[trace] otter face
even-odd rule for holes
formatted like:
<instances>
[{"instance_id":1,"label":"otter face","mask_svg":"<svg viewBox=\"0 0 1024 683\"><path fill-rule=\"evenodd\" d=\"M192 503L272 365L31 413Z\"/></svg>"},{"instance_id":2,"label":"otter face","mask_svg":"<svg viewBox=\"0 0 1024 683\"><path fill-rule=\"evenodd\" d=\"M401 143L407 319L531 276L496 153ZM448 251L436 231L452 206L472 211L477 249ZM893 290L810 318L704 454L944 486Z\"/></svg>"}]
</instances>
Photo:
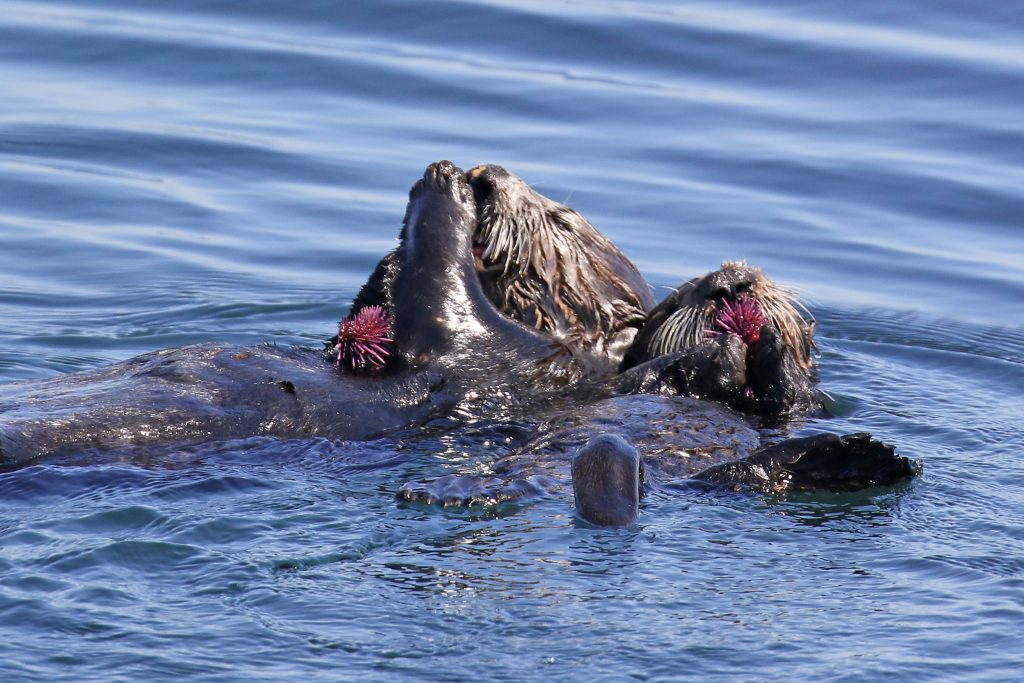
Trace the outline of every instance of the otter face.
<instances>
[{"instance_id":1,"label":"otter face","mask_svg":"<svg viewBox=\"0 0 1024 683\"><path fill-rule=\"evenodd\" d=\"M769 325L776 333L798 367L807 372L813 368L812 350L815 346L813 339L815 322L809 315L806 320L799 311L807 311L789 291L768 279L760 269L738 262L724 262L720 269L683 285L651 311L648 322L626 355L622 370L658 356L699 346L715 336L729 334L737 336L749 347L758 342L763 325Z\"/></svg>"},{"instance_id":2,"label":"otter face","mask_svg":"<svg viewBox=\"0 0 1024 683\"><path fill-rule=\"evenodd\" d=\"M499 166L484 164L466 173L477 203L477 226L473 238L473 254L486 295L502 313L561 341L566 347L606 359L616 365L646 319L646 312L653 304L651 290L633 263L576 211L536 193L522 180Z\"/></svg>"}]
</instances>

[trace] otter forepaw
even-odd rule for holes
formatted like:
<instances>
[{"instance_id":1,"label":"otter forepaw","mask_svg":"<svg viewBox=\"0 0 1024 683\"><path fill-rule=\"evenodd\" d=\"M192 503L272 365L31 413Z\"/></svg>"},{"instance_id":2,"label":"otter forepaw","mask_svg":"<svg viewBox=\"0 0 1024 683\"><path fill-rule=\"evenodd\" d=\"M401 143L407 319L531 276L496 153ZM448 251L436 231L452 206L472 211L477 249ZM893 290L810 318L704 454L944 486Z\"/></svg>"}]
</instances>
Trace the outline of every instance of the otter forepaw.
<instances>
[{"instance_id":1,"label":"otter forepaw","mask_svg":"<svg viewBox=\"0 0 1024 683\"><path fill-rule=\"evenodd\" d=\"M800 367L791 349L787 347L779 332L770 325L763 325L759 340L750 346L747 362L747 378L752 400L745 408L769 416L777 416L811 410L821 405L812 370Z\"/></svg>"},{"instance_id":2,"label":"otter forepaw","mask_svg":"<svg viewBox=\"0 0 1024 683\"><path fill-rule=\"evenodd\" d=\"M728 403L733 402L741 397L746 380L745 345L736 337L731 335L722 335L685 350L663 355L624 371L613 381L614 390L620 393L657 393L690 396Z\"/></svg>"},{"instance_id":3,"label":"otter forepaw","mask_svg":"<svg viewBox=\"0 0 1024 683\"><path fill-rule=\"evenodd\" d=\"M890 485L914 476L919 472L914 463L906 457L897 455L894 447L871 437L869 433L856 433L839 436L829 434L807 437L805 450L797 459L785 465L792 490L853 490L883 485Z\"/></svg>"},{"instance_id":4,"label":"otter forepaw","mask_svg":"<svg viewBox=\"0 0 1024 683\"><path fill-rule=\"evenodd\" d=\"M478 507L487 506L541 496L552 488L552 483L543 477L533 477L505 480L493 476L471 475L446 475L434 480L419 482L408 482L401 487L396 495L398 501L412 502L449 507Z\"/></svg>"}]
</instances>

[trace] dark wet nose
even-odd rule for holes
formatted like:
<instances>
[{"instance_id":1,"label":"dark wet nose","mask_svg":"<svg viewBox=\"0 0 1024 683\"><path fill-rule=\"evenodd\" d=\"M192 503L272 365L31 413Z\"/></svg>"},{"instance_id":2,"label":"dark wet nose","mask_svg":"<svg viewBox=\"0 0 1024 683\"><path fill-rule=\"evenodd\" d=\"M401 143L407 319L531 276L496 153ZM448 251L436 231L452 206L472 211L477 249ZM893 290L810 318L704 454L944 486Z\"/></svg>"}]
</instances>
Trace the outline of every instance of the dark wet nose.
<instances>
[{"instance_id":1,"label":"dark wet nose","mask_svg":"<svg viewBox=\"0 0 1024 683\"><path fill-rule=\"evenodd\" d=\"M706 299L717 301L734 301L742 295L750 292L753 283L751 279L744 274L720 270L710 275L706 284L707 290Z\"/></svg>"},{"instance_id":2,"label":"dark wet nose","mask_svg":"<svg viewBox=\"0 0 1024 683\"><path fill-rule=\"evenodd\" d=\"M472 194L466 182L463 171L450 161L442 160L431 164L427 167L422 178L415 183L410 192L410 199L414 199L427 190L468 203L472 201Z\"/></svg>"},{"instance_id":3,"label":"dark wet nose","mask_svg":"<svg viewBox=\"0 0 1024 683\"><path fill-rule=\"evenodd\" d=\"M424 180L428 182L444 179L449 181L456 177L462 176L463 172L452 162L448 160L443 160L430 164L427 168L424 175Z\"/></svg>"}]
</instances>

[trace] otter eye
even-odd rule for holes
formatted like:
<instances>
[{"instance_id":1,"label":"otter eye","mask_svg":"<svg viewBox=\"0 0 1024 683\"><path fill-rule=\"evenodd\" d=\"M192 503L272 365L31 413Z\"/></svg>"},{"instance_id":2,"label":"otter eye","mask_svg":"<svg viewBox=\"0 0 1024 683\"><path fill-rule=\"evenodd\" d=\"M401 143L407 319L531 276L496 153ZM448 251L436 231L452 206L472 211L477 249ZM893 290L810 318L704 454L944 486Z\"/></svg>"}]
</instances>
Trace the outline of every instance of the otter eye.
<instances>
[{"instance_id":1,"label":"otter eye","mask_svg":"<svg viewBox=\"0 0 1024 683\"><path fill-rule=\"evenodd\" d=\"M481 204L488 202L492 196L494 191L494 186L487 178L481 177L471 182L471 185L476 201Z\"/></svg>"},{"instance_id":2,"label":"otter eye","mask_svg":"<svg viewBox=\"0 0 1024 683\"><path fill-rule=\"evenodd\" d=\"M742 294L747 293L751 290L751 283L747 282L741 282L735 286L735 294L738 295Z\"/></svg>"}]
</instances>

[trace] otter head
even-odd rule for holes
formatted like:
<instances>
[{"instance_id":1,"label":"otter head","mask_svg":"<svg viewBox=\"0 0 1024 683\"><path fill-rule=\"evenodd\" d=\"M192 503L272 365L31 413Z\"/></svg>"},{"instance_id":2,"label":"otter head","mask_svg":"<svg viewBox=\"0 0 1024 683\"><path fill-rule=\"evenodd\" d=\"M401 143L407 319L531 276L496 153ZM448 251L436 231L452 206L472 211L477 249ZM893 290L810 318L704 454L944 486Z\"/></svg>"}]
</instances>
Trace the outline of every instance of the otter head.
<instances>
[{"instance_id":1,"label":"otter head","mask_svg":"<svg viewBox=\"0 0 1024 683\"><path fill-rule=\"evenodd\" d=\"M697 346L718 335L729 334L739 337L749 346L759 341L763 326L768 325L780 338L797 364L806 370L813 367L812 351L815 347L813 337L815 322L812 318L805 319L800 311L805 309L790 291L767 278L761 269L739 262L724 262L720 269L685 283L650 312L647 323L626 355L621 369L628 368L655 357Z\"/></svg>"},{"instance_id":2,"label":"otter head","mask_svg":"<svg viewBox=\"0 0 1024 683\"><path fill-rule=\"evenodd\" d=\"M684 392L725 401L742 408L775 414L812 407L818 400L814 384L814 320L801 314L805 309L790 291L768 279L760 269L738 262L725 262L718 270L684 284L651 311L646 324L625 356L620 369L625 370L660 357L677 356L686 368L685 378L673 380Z\"/></svg>"},{"instance_id":3,"label":"otter head","mask_svg":"<svg viewBox=\"0 0 1024 683\"><path fill-rule=\"evenodd\" d=\"M407 361L420 363L452 351L454 347L469 345L490 333L488 323L498 316L484 295L476 275L472 253L472 239L476 223L476 211L473 193L460 169L447 160L430 165L411 189L398 247L391 258L390 270L384 290L384 306L391 314L396 351Z\"/></svg>"},{"instance_id":4,"label":"otter head","mask_svg":"<svg viewBox=\"0 0 1024 683\"><path fill-rule=\"evenodd\" d=\"M647 310L654 304L650 289L632 262L577 212L539 194L516 176L496 164L476 167L466 174L477 204L477 225L473 237L474 260L486 295L502 313L555 338L574 353L581 352L603 359L609 366L617 364L645 321Z\"/></svg>"},{"instance_id":5,"label":"otter head","mask_svg":"<svg viewBox=\"0 0 1024 683\"><path fill-rule=\"evenodd\" d=\"M473 191L463 171L447 160L431 164L411 188L398 247L381 261L354 301L349 318L355 321L362 312L376 306L387 315L393 352L386 358L386 370L437 362L459 368L460 376L493 370L493 365L517 366L541 359L550 352L551 339L530 329L500 312L485 294L474 260L474 236L477 230L477 212ZM338 345L341 336L331 341Z\"/></svg>"}]
</instances>

